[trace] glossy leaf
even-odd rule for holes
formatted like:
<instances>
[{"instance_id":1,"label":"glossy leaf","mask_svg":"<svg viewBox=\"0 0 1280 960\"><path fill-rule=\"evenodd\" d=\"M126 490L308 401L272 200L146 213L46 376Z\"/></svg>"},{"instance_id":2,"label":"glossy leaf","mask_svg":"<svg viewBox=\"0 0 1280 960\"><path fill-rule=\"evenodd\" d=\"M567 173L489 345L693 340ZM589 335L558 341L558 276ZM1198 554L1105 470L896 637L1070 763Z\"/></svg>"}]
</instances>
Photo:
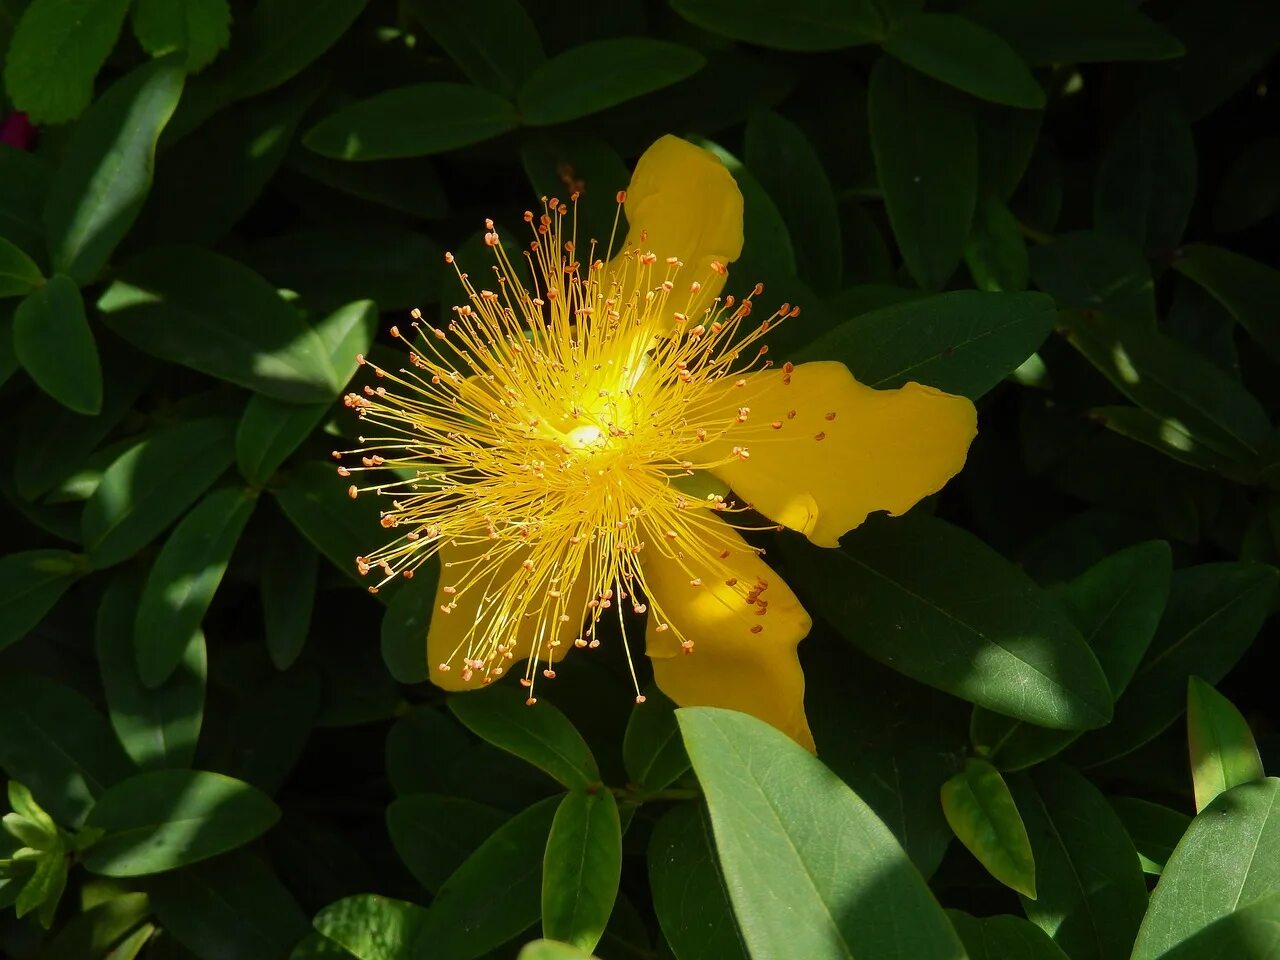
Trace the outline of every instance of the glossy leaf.
<instances>
[{"instance_id":1,"label":"glossy leaf","mask_svg":"<svg viewBox=\"0 0 1280 960\"><path fill-rule=\"evenodd\" d=\"M703 957L715 957L721 960L747 960L747 951L734 916L723 874L718 867L709 813L702 801L682 804L668 811L655 825L648 848L648 868L655 909L662 931L678 960L696 960Z\"/></svg>"},{"instance_id":2,"label":"glossy leaf","mask_svg":"<svg viewBox=\"0 0 1280 960\"><path fill-rule=\"evenodd\" d=\"M444 882L486 839L510 818L504 811L467 799L430 794L412 794L395 799L386 809L386 821L388 833L400 859L422 886L434 895Z\"/></svg>"},{"instance_id":3,"label":"glossy leaf","mask_svg":"<svg viewBox=\"0 0 1280 960\"><path fill-rule=\"evenodd\" d=\"M948 101L945 91L931 80L889 58L881 58L871 72L868 103L871 140L876 169L893 232L907 267L921 289L941 291L959 263L977 203L977 138L973 119L966 109Z\"/></svg>"},{"instance_id":4,"label":"glossy leaf","mask_svg":"<svg viewBox=\"0 0 1280 960\"><path fill-rule=\"evenodd\" d=\"M884 42L886 52L922 73L983 99L1010 106L1038 110L1045 105L1045 95L1027 66L1008 44L996 34L962 16L937 13L921 13L895 22Z\"/></svg>"},{"instance_id":5,"label":"glossy leaf","mask_svg":"<svg viewBox=\"0 0 1280 960\"><path fill-rule=\"evenodd\" d=\"M421 942L428 910L416 904L375 895L358 895L343 899L324 908L314 919L315 928L327 938L338 944L359 960L394 960L415 955L416 945Z\"/></svg>"},{"instance_id":6,"label":"glossy leaf","mask_svg":"<svg viewBox=\"0 0 1280 960\"><path fill-rule=\"evenodd\" d=\"M964 951L932 894L882 822L813 756L777 730L748 715L714 708L686 708L677 713L686 746L709 805L721 869L748 949L753 956L857 956L870 960L893 957L963 958ZM898 919L893 925L882 922L888 912Z\"/></svg>"},{"instance_id":7,"label":"glossy leaf","mask_svg":"<svg viewBox=\"0 0 1280 960\"><path fill-rule=\"evenodd\" d=\"M1026 830L1009 790L998 770L984 759L969 759L963 771L943 784L941 795L942 808L952 829L963 844L996 879L1027 897L1035 899L1036 868Z\"/></svg>"},{"instance_id":8,"label":"glossy leaf","mask_svg":"<svg viewBox=\"0 0 1280 960\"><path fill-rule=\"evenodd\" d=\"M64 550L48 549L21 552L0 557L0 649L23 638L36 626L83 570L81 558Z\"/></svg>"},{"instance_id":9,"label":"glossy leaf","mask_svg":"<svg viewBox=\"0 0 1280 960\"><path fill-rule=\"evenodd\" d=\"M85 824L105 831L102 837L85 855L84 864L93 873L115 877L132 877L164 872L209 858L246 844L270 828L280 816L279 808L266 796L248 784L220 774L189 770L157 770L133 776L108 789L96 802Z\"/></svg>"},{"instance_id":10,"label":"glossy leaf","mask_svg":"<svg viewBox=\"0 0 1280 960\"><path fill-rule=\"evenodd\" d=\"M91 563L99 569L119 563L143 547L190 507L230 464L233 421L211 418L192 420L164 429L134 444L111 465L85 506L82 521L82 538Z\"/></svg>"},{"instance_id":11,"label":"glossy leaf","mask_svg":"<svg viewBox=\"0 0 1280 960\"><path fill-rule=\"evenodd\" d=\"M1211 922L1161 956L1161 960L1204 960L1208 958L1222 958L1247 957L1251 960L1277 960L1280 956L1280 890L1259 898Z\"/></svg>"},{"instance_id":12,"label":"glossy leaf","mask_svg":"<svg viewBox=\"0 0 1280 960\"><path fill-rule=\"evenodd\" d=\"M74 281L62 274L57 274L22 300L14 314L13 341L16 357L40 388L72 411L93 417L101 411L103 399L103 378L97 346L86 317L83 301Z\"/></svg>"},{"instance_id":13,"label":"glossy leaf","mask_svg":"<svg viewBox=\"0 0 1280 960\"><path fill-rule=\"evenodd\" d=\"M948 910L947 914L963 943L970 960L1067 960L1067 955L1038 927L1018 916L992 916L979 919L956 910Z\"/></svg>"},{"instance_id":14,"label":"glossy leaf","mask_svg":"<svg viewBox=\"0 0 1280 960\"><path fill-rule=\"evenodd\" d=\"M500 685L473 693L454 694L448 701L450 710L469 729L479 737L535 765L568 788L586 789L596 786L600 780L599 770L588 746L572 723L552 703L544 702L529 707L524 692Z\"/></svg>"},{"instance_id":15,"label":"glossy leaf","mask_svg":"<svg viewBox=\"0 0 1280 960\"><path fill-rule=\"evenodd\" d=\"M97 303L111 329L145 352L281 400L298 403L331 401L342 386L323 341L265 280L242 264L216 253L192 246L174 245L153 248L130 262Z\"/></svg>"},{"instance_id":16,"label":"glossy leaf","mask_svg":"<svg viewBox=\"0 0 1280 960\"><path fill-rule=\"evenodd\" d=\"M636 704L627 725L622 748L627 773L633 782L647 790L660 790L670 785L689 769L689 762L674 715L675 704L654 685L645 688L645 702Z\"/></svg>"},{"instance_id":17,"label":"glossy leaf","mask_svg":"<svg viewBox=\"0 0 1280 960\"><path fill-rule=\"evenodd\" d=\"M834 50L875 42L883 36L884 24L877 6L869 0L802 0L782 6L763 0L674 0L672 7L688 21L711 32L737 40L783 50L806 51Z\"/></svg>"},{"instance_id":18,"label":"glossy leaf","mask_svg":"<svg viewBox=\"0 0 1280 960\"><path fill-rule=\"evenodd\" d=\"M24 296L34 290L44 282L44 277L38 265L18 246L0 235L0 299L17 296Z\"/></svg>"},{"instance_id":19,"label":"glossy leaf","mask_svg":"<svg viewBox=\"0 0 1280 960\"><path fill-rule=\"evenodd\" d=\"M1231 702L1198 677L1192 676L1188 680L1187 697L1187 725L1192 777L1197 811L1203 811L1214 798L1235 786L1264 778L1265 774L1259 752L1248 723Z\"/></svg>"},{"instance_id":20,"label":"glossy leaf","mask_svg":"<svg viewBox=\"0 0 1280 960\"><path fill-rule=\"evenodd\" d=\"M1120 818L1134 843L1144 873L1158 876L1191 822L1190 816L1159 804L1133 797L1109 797L1109 802Z\"/></svg>"},{"instance_id":21,"label":"glossy leaf","mask_svg":"<svg viewBox=\"0 0 1280 960\"><path fill-rule=\"evenodd\" d=\"M1088 781L1064 765L1047 764L1011 779L1010 786L1030 839L1037 870L1037 899L1021 898L1026 917L1042 928L1072 960L1125 960L1146 907L1146 890L1136 851L1120 821L1102 796Z\"/></svg>"},{"instance_id":22,"label":"glossy leaf","mask_svg":"<svg viewBox=\"0 0 1280 960\"><path fill-rule=\"evenodd\" d=\"M1111 715L1111 697L1105 675L1075 627L1026 575L967 532L922 514L899 518L875 516L845 538L839 551L819 550L785 539L785 552L810 607L863 652L899 672L987 708L1040 725L1064 729L1079 729L1103 725Z\"/></svg>"},{"instance_id":23,"label":"glossy leaf","mask_svg":"<svg viewBox=\"0 0 1280 960\"><path fill-rule=\"evenodd\" d=\"M227 0L136 0L132 13L132 25L134 33L142 47L153 56L161 56L176 51L182 54L184 68L189 72L198 72L208 65L229 42L231 13Z\"/></svg>"},{"instance_id":24,"label":"glossy leaf","mask_svg":"<svg viewBox=\"0 0 1280 960\"><path fill-rule=\"evenodd\" d=\"M1155 960L1163 957L1213 923L1234 912L1280 892L1280 779L1271 778L1242 785L1221 794L1194 819L1162 872L1133 949L1132 960ZM1246 856L1223 856L1223 851L1250 851ZM1187 957L1198 956L1193 950Z\"/></svg>"},{"instance_id":25,"label":"glossy leaf","mask_svg":"<svg viewBox=\"0 0 1280 960\"><path fill-rule=\"evenodd\" d=\"M113 582L104 595L97 613L95 647L111 722L126 753L142 769L191 766L203 719L207 665L205 637L197 627L186 634L175 674L155 690L146 688L139 676L135 658L134 637L135 613L142 590L136 579L125 574Z\"/></svg>"},{"instance_id":26,"label":"glossy leaf","mask_svg":"<svg viewBox=\"0 0 1280 960\"><path fill-rule=\"evenodd\" d=\"M107 90L77 124L64 149L62 162L55 172L44 207L43 217L53 269L83 284L96 277L133 224L150 190L157 142L174 111L183 89L184 75L180 65L171 58L163 58L133 70Z\"/></svg>"},{"instance_id":27,"label":"glossy leaf","mask_svg":"<svg viewBox=\"0 0 1280 960\"><path fill-rule=\"evenodd\" d=\"M166 681L180 664L218 588L237 543L257 501L243 490L232 486L212 492L187 513L167 539L151 569L137 609L135 633L137 674L145 686L154 689Z\"/></svg>"},{"instance_id":28,"label":"glossy leaf","mask_svg":"<svg viewBox=\"0 0 1280 960\"><path fill-rule=\"evenodd\" d=\"M517 126L516 110L508 101L486 90L455 83L424 83L389 90L341 109L322 120L305 135L304 142L308 148L324 156L344 160L380 160L436 154L489 139Z\"/></svg>"},{"instance_id":29,"label":"glossy leaf","mask_svg":"<svg viewBox=\"0 0 1280 960\"><path fill-rule=\"evenodd\" d=\"M1090 309L1146 327L1154 327L1156 315L1154 287L1150 269L1140 249L1128 240L1095 231L1077 231L1062 234L1051 243L1034 247L1030 253L1031 272L1037 286L1054 297L1061 309Z\"/></svg>"},{"instance_id":30,"label":"glossy leaf","mask_svg":"<svg viewBox=\"0 0 1280 960\"><path fill-rule=\"evenodd\" d=\"M471 81L508 99L514 99L526 78L546 59L543 46L530 15L518 0L484 0L463 4L441 4L426 0L410 0L409 8L430 35L446 52Z\"/></svg>"},{"instance_id":31,"label":"glossy leaf","mask_svg":"<svg viewBox=\"0 0 1280 960\"><path fill-rule=\"evenodd\" d=\"M589 952L598 944L613 910L621 874L622 856L622 837L617 802L608 790L585 791L573 790L562 799L554 818L544 854L542 885L542 920L544 936L569 943Z\"/></svg>"},{"instance_id":32,"label":"glossy leaf","mask_svg":"<svg viewBox=\"0 0 1280 960\"><path fill-rule=\"evenodd\" d=\"M1275 360L1280 361L1280 335L1270 321L1269 305L1280 293L1280 271L1227 249L1200 244L1189 244L1181 250L1182 256L1173 261L1173 267L1199 284L1229 311L1234 320Z\"/></svg>"}]
</instances>

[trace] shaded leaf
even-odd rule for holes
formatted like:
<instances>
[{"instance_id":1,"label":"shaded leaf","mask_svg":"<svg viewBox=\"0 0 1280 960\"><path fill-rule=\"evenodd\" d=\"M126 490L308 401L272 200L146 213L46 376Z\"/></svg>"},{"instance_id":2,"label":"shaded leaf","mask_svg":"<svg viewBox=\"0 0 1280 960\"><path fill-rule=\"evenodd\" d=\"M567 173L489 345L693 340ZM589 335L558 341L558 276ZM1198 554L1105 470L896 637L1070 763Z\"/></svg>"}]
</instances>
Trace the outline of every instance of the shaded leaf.
<instances>
[{"instance_id":1,"label":"shaded leaf","mask_svg":"<svg viewBox=\"0 0 1280 960\"><path fill-rule=\"evenodd\" d=\"M1196 282L1215 298L1266 352L1275 362L1280 362L1280 334L1275 327L1271 305L1280 294L1280 271L1229 250L1202 244L1189 244L1180 251L1185 255L1173 260L1173 267Z\"/></svg>"},{"instance_id":2,"label":"shaded leaf","mask_svg":"<svg viewBox=\"0 0 1280 960\"><path fill-rule=\"evenodd\" d=\"M57 274L22 300L14 313L13 342L17 358L40 388L72 411L89 416L97 415L101 411L103 399L103 376L97 346L86 317L82 299L74 281L62 274Z\"/></svg>"},{"instance_id":3,"label":"shaded leaf","mask_svg":"<svg viewBox=\"0 0 1280 960\"><path fill-rule=\"evenodd\" d=\"M1037 926L1019 917L1011 916L993 916L979 919L956 910L948 910L947 914L964 945L970 960L1067 960L1067 955Z\"/></svg>"},{"instance_id":4,"label":"shaded leaf","mask_svg":"<svg viewBox=\"0 0 1280 960\"><path fill-rule=\"evenodd\" d=\"M221 80L236 98L245 98L270 90L292 78L332 46L346 31L365 8L369 0L262 0L253 7L244 35L237 37L238 59Z\"/></svg>"},{"instance_id":5,"label":"shaded leaf","mask_svg":"<svg viewBox=\"0 0 1280 960\"><path fill-rule=\"evenodd\" d=\"M484 841L510 818L506 812L468 799L430 794L413 794L399 797L388 806L385 814L388 833L400 859L423 887L436 894L446 879L481 846Z\"/></svg>"},{"instance_id":6,"label":"shaded leaf","mask_svg":"<svg viewBox=\"0 0 1280 960\"><path fill-rule=\"evenodd\" d=\"M333 468L320 462L308 461L291 470L288 479L270 490L293 525L337 567L357 579L356 557L366 554L379 539L381 533L379 501L375 496L369 495L352 502L346 492L347 482L338 477ZM363 578L357 581L365 585Z\"/></svg>"},{"instance_id":7,"label":"shaded leaf","mask_svg":"<svg viewBox=\"0 0 1280 960\"><path fill-rule=\"evenodd\" d=\"M50 549L21 552L0 557L0 649L23 638L36 626L83 570L82 559L68 551Z\"/></svg>"},{"instance_id":8,"label":"shaded leaf","mask_svg":"<svg viewBox=\"0 0 1280 960\"><path fill-rule=\"evenodd\" d=\"M812 51L834 50L878 41L883 36L884 26L880 12L871 0L799 0L782 6L763 0L673 0L672 7L685 19L711 32L737 40L783 50Z\"/></svg>"},{"instance_id":9,"label":"shaded leaf","mask_svg":"<svg viewBox=\"0 0 1280 960\"><path fill-rule=\"evenodd\" d=\"M44 277L38 265L18 246L0 235L0 298L26 295L44 283Z\"/></svg>"},{"instance_id":10,"label":"shaded leaf","mask_svg":"<svg viewBox=\"0 0 1280 960\"><path fill-rule=\"evenodd\" d=\"M154 57L177 51L183 55L184 68L189 72L198 72L208 65L229 44L231 12L226 0L135 0L132 15L133 31L142 47Z\"/></svg>"},{"instance_id":11,"label":"shaded leaf","mask_svg":"<svg viewBox=\"0 0 1280 960\"><path fill-rule=\"evenodd\" d=\"M635 784L649 790L660 790L670 785L689 769L689 762L674 715L675 704L654 685L645 688L645 702L636 704L633 709L625 731L622 749L627 774Z\"/></svg>"},{"instance_id":12,"label":"shaded leaf","mask_svg":"<svg viewBox=\"0 0 1280 960\"><path fill-rule=\"evenodd\" d=\"M439 574L439 562L430 562L417 568L412 579L408 581L401 580L390 594L390 599L382 618L380 633L380 643L383 660L392 676L400 683L422 683L429 679L426 644L427 631L435 606L434 598Z\"/></svg>"},{"instance_id":13,"label":"shaded leaf","mask_svg":"<svg viewBox=\"0 0 1280 960\"><path fill-rule=\"evenodd\" d=\"M1038 287L1053 296L1061 309L1091 309L1146 327L1154 327L1156 322L1154 287L1150 269L1140 249L1128 240L1093 231L1075 231L1060 235L1052 243L1036 246L1030 252L1031 273Z\"/></svg>"},{"instance_id":14,"label":"shaded leaf","mask_svg":"<svg viewBox=\"0 0 1280 960\"><path fill-rule=\"evenodd\" d=\"M265 550L260 595L263 607L265 643L272 662L280 671L289 669L301 653L309 635L317 585L318 555L314 547L294 531L286 528L268 540Z\"/></svg>"},{"instance_id":15,"label":"shaded leaf","mask_svg":"<svg viewBox=\"0 0 1280 960\"><path fill-rule=\"evenodd\" d=\"M1150 875L1159 875L1173 851L1191 823L1191 817L1168 807L1135 797L1108 797L1109 802L1120 818L1135 845L1143 871Z\"/></svg>"},{"instance_id":16,"label":"shaded leaf","mask_svg":"<svg viewBox=\"0 0 1280 960\"><path fill-rule=\"evenodd\" d=\"M1017 220L1003 203L994 196L987 196L978 204L972 229L964 249L964 257L975 284L981 290L992 292L1025 290L1030 278L1029 256Z\"/></svg>"},{"instance_id":17,"label":"shaded leaf","mask_svg":"<svg viewBox=\"0 0 1280 960\"><path fill-rule=\"evenodd\" d=\"M430 35L446 52L471 81L510 100L515 98L524 82L545 60L543 45L530 15L518 0L480 0L464 4L441 4L426 0L410 0L409 8Z\"/></svg>"},{"instance_id":18,"label":"shaded leaf","mask_svg":"<svg viewBox=\"0 0 1280 960\"><path fill-rule=\"evenodd\" d=\"M1134 7L1105 0L1043 0L1033 5L1017 0L968 0L961 6L964 14L996 31L1035 66L1063 63L1080 63L1137 60L1162 60L1181 56L1184 50L1178 38Z\"/></svg>"}]
</instances>

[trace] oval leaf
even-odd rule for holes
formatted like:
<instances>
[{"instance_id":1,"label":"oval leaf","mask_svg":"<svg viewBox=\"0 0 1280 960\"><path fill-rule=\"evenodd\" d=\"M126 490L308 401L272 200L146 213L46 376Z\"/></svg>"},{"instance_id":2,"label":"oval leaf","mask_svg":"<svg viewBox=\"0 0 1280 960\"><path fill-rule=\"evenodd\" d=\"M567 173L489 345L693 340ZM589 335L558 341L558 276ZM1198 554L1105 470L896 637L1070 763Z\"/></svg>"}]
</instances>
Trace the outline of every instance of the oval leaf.
<instances>
[{"instance_id":1,"label":"oval leaf","mask_svg":"<svg viewBox=\"0 0 1280 960\"><path fill-rule=\"evenodd\" d=\"M506 98L514 98L527 76L545 60L543 45L530 15L518 0L478 0L464 4L442 4L427 0L409 0L408 7L430 35L473 82Z\"/></svg>"},{"instance_id":2,"label":"oval leaf","mask_svg":"<svg viewBox=\"0 0 1280 960\"><path fill-rule=\"evenodd\" d=\"M342 947L359 960L398 960L415 955L415 945L419 942L428 911L416 904L375 895L356 895L330 904L318 913L313 921L315 928L327 938Z\"/></svg>"},{"instance_id":3,"label":"oval leaf","mask_svg":"<svg viewBox=\"0 0 1280 960\"><path fill-rule=\"evenodd\" d=\"M957 837L996 879L1025 896L1035 899L1035 864L1026 830L1009 790L998 770L982 759L969 759L963 771L944 783L941 792L942 806L947 819Z\"/></svg>"},{"instance_id":4,"label":"oval leaf","mask_svg":"<svg viewBox=\"0 0 1280 960\"><path fill-rule=\"evenodd\" d=\"M880 12L871 0L801 0L780 4L767 0L673 0L672 7L685 19L711 32L734 39L777 49L801 51L823 51L876 42L883 36L884 25Z\"/></svg>"},{"instance_id":5,"label":"oval leaf","mask_svg":"<svg viewBox=\"0 0 1280 960\"><path fill-rule=\"evenodd\" d=\"M1261 759L1249 725L1233 704L1201 679L1194 677L1189 678L1187 694L1187 715L1188 741L1197 812L1204 810L1214 798L1234 786L1265 778Z\"/></svg>"},{"instance_id":6,"label":"oval leaf","mask_svg":"<svg viewBox=\"0 0 1280 960\"><path fill-rule=\"evenodd\" d=\"M40 286L45 281L39 266L19 247L0 235L0 299L15 296L23 296Z\"/></svg>"},{"instance_id":7,"label":"oval leaf","mask_svg":"<svg viewBox=\"0 0 1280 960\"><path fill-rule=\"evenodd\" d=\"M621 825L616 801L608 790L584 791L574 790L565 796L558 807L547 841L544 855L542 885L542 924L545 937L569 943L589 952L598 944L614 907L621 875L622 849Z\"/></svg>"},{"instance_id":8,"label":"oval leaf","mask_svg":"<svg viewBox=\"0 0 1280 960\"><path fill-rule=\"evenodd\" d=\"M365 9L369 0L262 0L253 7L244 34L236 38L239 45L237 62L224 79L227 87L237 99L246 98L279 86L299 73L333 45Z\"/></svg>"},{"instance_id":9,"label":"oval leaf","mask_svg":"<svg viewBox=\"0 0 1280 960\"><path fill-rule=\"evenodd\" d=\"M686 747L704 790L711 815L720 865L746 942L752 956L855 957L865 960L911 956L955 960L964 957L963 948L925 883L880 819L818 760L779 731L748 715L715 708L686 708L677 712ZM890 910L898 922L887 924L882 919Z\"/></svg>"},{"instance_id":10,"label":"oval leaf","mask_svg":"<svg viewBox=\"0 0 1280 960\"><path fill-rule=\"evenodd\" d=\"M427 794L414 794L396 799L387 808L385 817L389 836L401 860L423 887L435 894L455 870L510 818L506 812L468 799Z\"/></svg>"},{"instance_id":11,"label":"oval leaf","mask_svg":"<svg viewBox=\"0 0 1280 960\"><path fill-rule=\"evenodd\" d=\"M0 557L0 649L23 638L35 627L83 570L82 558L63 550L35 550Z\"/></svg>"},{"instance_id":12,"label":"oval leaf","mask_svg":"<svg viewBox=\"0 0 1280 960\"><path fill-rule=\"evenodd\" d=\"M1140 863L1144 872L1149 875L1160 875L1171 854L1191 823L1191 816L1155 803L1134 797L1108 797L1109 802L1121 820L1138 850Z\"/></svg>"},{"instance_id":13,"label":"oval leaf","mask_svg":"<svg viewBox=\"0 0 1280 960\"><path fill-rule=\"evenodd\" d=\"M57 274L18 304L14 316L13 341L17 358L41 389L72 411L89 416L97 415L101 411L103 399L103 376L97 346L86 317L82 298L74 281L62 274Z\"/></svg>"},{"instance_id":14,"label":"oval leaf","mask_svg":"<svg viewBox=\"0 0 1280 960\"><path fill-rule=\"evenodd\" d=\"M645 701L635 705L627 725L623 742L623 758L627 774L635 784L649 790L660 790L670 785L687 771L690 765L674 714L675 704L653 684L645 689Z\"/></svg>"},{"instance_id":15,"label":"oval leaf","mask_svg":"<svg viewBox=\"0 0 1280 960\"><path fill-rule=\"evenodd\" d=\"M345 491L349 482L339 478L332 467L319 462L309 461L290 471L287 481L271 489L283 511L296 528L338 568L365 586L357 571L356 557L366 554L379 537L380 507L377 497L370 495L358 499L353 503Z\"/></svg>"},{"instance_id":16,"label":"oval leaf","mask_svg":"<svg viewBox=\"0 0 1280 960\"><path fill-rule=\"evenodd\" d=\"M293 530L283 526L279 533L269 539L265 548L260 594L263 610L265 643L272 662L279 670L288 670L301 654L309 634L317 586L318 556L316 550Z\"/></svg>"},{"instance_id":17,"label":"oval leaf","mask_svg":"<svg viewBox=\"0 0 1280 960\"><path fill-rule=\"evenodd\" d=\"M1196 282L1228 310L1234 319L1268 354L1274 361L1280 362L1280 333L1272 322L1271 306L1280 296L1280 271L1232 251L1200 244L1189 244L1180 251L1184 255L1173 261L1173 267Z\"/></svg>"},{"instance_id":18,"label":"oval leaf","mask_svg":"<svg viewBox=\"0 0 1280 960\"><path fill-rule=\"evenodd\" d=\"M421 683L430 678L426 656L426 636L435 605L434 599L439 573L439 563L433 560L417 568L412 580L399 582L392 593L381 623L380 636L382 657L391 675L400 683Z\"/></svg>"},{"instance_id":19,"label":"oval leaf","mask_svg":"<svg viewBox=\"0 0 1280 960\"><path fill-rule=\"evenodd\" d=\"M1013 916L999 916L976 918L955 910L948 910L947 914L965 947L969 960L1068 960L1067 955L1039 928L1022 918Z\"/></svg>"},{"instance_id":20,"label":"oval leaf","mask_svg":"<svg viewBox=\"0 0 1280 960\"><path fill-rule=\"evenodd\" d=\"M279 818L280 810L271 799L247 783L216 773L188 770L158 770L136 775L111 787L99 798L85 824L105 831L103 837L86 852L83 863L91 872L106 876L129 877L160 873L203 860L244 845L269 829Z\"/></svg>"},{"instance_id":21,"label":"oval leaf","mask_svg":"<svg viewBox=\"0 0 1280 960\"><path fill-rule=\"evenodd\" d=\"M210 63L229 42L231 13L227 0L137 0L133 7L132 22L134 34L144 49L153 56L160 56L178 50L183 56L183 66L189 72L198 72Z\"/></svg>"}]
</instances>

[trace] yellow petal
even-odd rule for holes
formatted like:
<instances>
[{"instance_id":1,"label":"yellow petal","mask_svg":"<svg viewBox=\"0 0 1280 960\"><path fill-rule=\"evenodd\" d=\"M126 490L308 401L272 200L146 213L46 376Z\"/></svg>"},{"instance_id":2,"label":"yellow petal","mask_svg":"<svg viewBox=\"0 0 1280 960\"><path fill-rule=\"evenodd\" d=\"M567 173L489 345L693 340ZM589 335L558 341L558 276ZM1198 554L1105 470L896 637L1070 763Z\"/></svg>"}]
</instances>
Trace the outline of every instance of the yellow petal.
<instances>
[{"instance_id":1,"label":"yellow petal","mask_svg":"<svg viewBox=\"0 0 1280 960\"><path fill-rule=\"evenodd\" d=\"M734 551L724 563L741 583L767 582L762 598L769 601L766 615L756 616L756 607L745 602L740 592L725 585L726 572L692 556L677 557L655 550L645 555L644 571L651 601L645 640L657 684L663 692L680 706L720 706L751 714L780 729L809 750L815 750L803 707L804 679L795 649L813 623L788 586L755 553ZM684 653L676 633L693 642L692 652ZM694 576L702 579L702 586L690 586ZM662 622L671 627L659 632Z\"/></svg>"},{"instance_id":2,"label":"yellow petal","mask_svg":"<svg viewBox=\"0 0 1280 960\"><path fill-rule=\"evenodd\" d=\"M729 431L710 452L725 456L735 444L747 447L749 458L732 460L712 471L732 487L741 498L774 521L801 532L817 545L835 547L843 534L862 523L871 512L881 510L900 516L924 497L941 489L963 466L976 430L976 411L971 401L913 382L895 390L877 390L858 383L841 362L821 361L797 365L789 376L781 369L751 375L745 388L723 388L708 401L724 407L726 419L743 406L750 408L746 422Z\"/></svg>"},{"instance_id":3,"label":"yellow petal","mask_svg":"<svg viewBox=\"0 0 1280 960\"><path fill-rule=\"evenodd\" d=\"M625 211L629 227L625 248L657 254L655 285L665 277L665 259L674 256L684 263L678 275L678 289L687 290L690 281L702 282L701 303L707 303L723 289L724 276L711 270L713 260L726 265L739 258L743 243L743 199L736 182L720 160L711 152L669 134L654 142L639 159L626 195ZM611 271L634 277L634 265L628 272L620 255L610 265Z\"/></svg>"},{"instance_id":4,"label":"yellow petal","mask_svg":"<svg viewBox=\"0 0 1280 960\"><path fill-rule=\"evenodd\" d=\"M440 573L427 639L427 659L430 679L438 686L449 691L473 690L482 687L481 671L469 681L464 680L463 661L467 654L468 637L479 616L484 617L474 637L481 637L497 615L505 627L517 620L511 659L503 662L504 674L532 655L535 640L540 640L539 664L560 661L572 647L582 625L581 612L587 599L587 577L580 577L568 592L563 609L572 613L569 621L561 622L556 616L522 615L528 610L537 610L537 604L520 604L509 617L498 612L501 605L493 602L510 584L518 584L523 573L521 554L491 564L475 587L455 595L447 594L447 588L456 585L470 566L488 547L487 543L460 545L443 545L439 551ZM457 605L446 615L440 607L451 602ZM449 663L449 671L439 670L441 663ZM559 646L550 646L551 640L560 640ZM481 613L482 596L486 599Z\"/></svg>"}]
</instances>

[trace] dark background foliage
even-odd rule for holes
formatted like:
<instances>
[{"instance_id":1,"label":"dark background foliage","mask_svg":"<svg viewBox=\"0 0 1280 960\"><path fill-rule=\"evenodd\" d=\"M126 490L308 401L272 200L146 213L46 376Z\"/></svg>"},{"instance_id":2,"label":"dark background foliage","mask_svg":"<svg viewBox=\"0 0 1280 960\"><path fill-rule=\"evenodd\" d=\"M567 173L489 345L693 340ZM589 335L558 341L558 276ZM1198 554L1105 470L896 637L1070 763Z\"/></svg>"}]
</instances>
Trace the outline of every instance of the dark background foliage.
<instances>
[{"instance_id":1,"label":"dark background foliage","mask_svg":"<svg viewBox=\"0 0 1280 960\"><path fill-rule=\"evenodd\" d=\"M0 649L0 766L12 781L0 886L0 952L18 958L379 959L513 957L539 930L607 959L772 957L815 917L831 924L827 956L960 956L923 877L973 958L1271 956L1251 934L1280 913L1273 781L1252 782L1278 763L1272 625L1277 547L1280 135L1273 80L1280 8L1263 0L682 0L584 5L563 0L0 0L5 146L0 144ZM665 132L690 137L723 157L746 197L746 249L729 282L804 308L771 344L777 357L842 359L862 381L887 388L914 378L976 399L981 429L963 475L908 519L872 521L827 553L780 535L769 554L816 616L802 652L820 758L861 801L758 728L694 711L678 723L660 694L636 710L616 643L571 659L533 712L499 689L446 704L422 662L432 577L367 594L351 562L379 541L376 502L347 500L328 453L354 430L339 402L361 351L394 358L386 328L415 306L434 316L458 299L443 250L481 271L484 217L508 230L537 196L579 194L580 232L605 239L634 158ZM753 798L723 785L775 759L792 773ZM1176 887L1232 901L1199 914ZM1170 883L1147 893L1183 833ZM1191 815L1233 785L1216 804L1225 828ZM776 836L752 818L764 808L779 816ZM526 957L587 956L545 945Z\"/></svg>"}]
</instances>

